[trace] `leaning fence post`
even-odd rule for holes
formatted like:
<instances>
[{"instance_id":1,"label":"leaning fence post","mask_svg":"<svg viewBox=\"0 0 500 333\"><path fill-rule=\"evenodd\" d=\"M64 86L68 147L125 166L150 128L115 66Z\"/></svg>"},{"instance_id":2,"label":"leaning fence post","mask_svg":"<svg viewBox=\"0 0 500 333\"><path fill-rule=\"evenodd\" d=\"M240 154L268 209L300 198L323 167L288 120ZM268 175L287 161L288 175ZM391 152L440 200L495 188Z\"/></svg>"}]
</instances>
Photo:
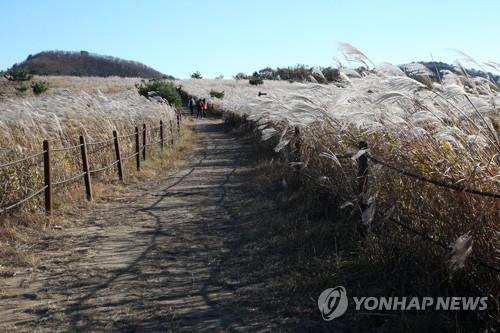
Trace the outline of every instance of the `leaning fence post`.
<instances>
[{"instance_id":1,"label":"leaning fence post","mask_svg":"<svg viewBox=\"0 0 500 333\"><path fill-rule=\"evenodd\" d=\"M177 126L178 134L180 134L180 113L178 113L177 116Z\"/></svg>"},{"instance_id":2,"label":"leaning fence post","mask_svg":"<svg viewBox=\"0 0 500 333\"><path fill-rule=\"evenodd\" d=\"M365 199L365 193L367 189L368 171L368 159L365 153L358 157L357 161L358 165L357 178L357 186L358 204L360 216L359 222L360 220L359 231L362 237L366 237L369 226L364 224L363 217L364 212L369 206ZM358 145L359 150L368 150L368 143L365 141L360 141Z\"/></svg>"},{"instance_id":3,"label":"leaning fence post","mask_svg":"<svg viewBox=\"0 0 500 333\"><path fill-rule=\"evenodd\" d=\"M140 171L140 163L141 165L140 158L141 160L140 151L140 143L139 128L137 127L135 127L135 137L136 163L136 167L137 171Z\"/></svg>"},{"instance_id":4,"label":"leaning fence post","mask_svg":"<svg viewBox=\"0 0 500 333\"><path fill-rule=\"evenodd\" d=\"M117 166L119 179L121 181L123 181L123 172L121 156L120 151L118 135L116 130L114 130L113 133L114 142L115 154L117 162Z\"/></svg>"},{"instance_id":5,"label":"leaning fence post","mask_svg":"<svg viewBox=\"0 0 500 333\"><path fill-rule=\"evenodd\" d=\"M164 148L164 129L163 122L164 121L160 120L160 141L161 149L163 152Z\"/></svg>"},{"instance_id":6,"label":"leaning fence post","mask_svg":"<svg viewBox=\"0 0 500 333\"><path fill-rule=\"evenodd\" d=\"M91 179L90 178L89 168L88 161L86 144L84 136L80 136L81 153L82 161L82 166L84 174L84 181L85 185L86 197L88 201L92 201Z\"/></svg>"},{"instance_id":7,"label":"leaning fence post","mask_svg":"<svg viewBox=\"0 0 500 333\"><path fill-rule=\"evenodd\" d=\"M143 143L142 150L143 148L142 154L143 156L143 160L146 160L147 152L147 131L146 124L143 124Z\"/></svg>"},{"instance_id":8,"label":"leaning fence post","mask_svg":"<svg viewBox=\"0 0 500 333\"><path fill-rule=\"evenodd\" d=\"M43 140L44 160L44 182L45 188L44 192L45 210L47 215L51 215L52 211L52 193L51 170L51 161L50 146L48 140Z\"/></svg>"}]
</instances>

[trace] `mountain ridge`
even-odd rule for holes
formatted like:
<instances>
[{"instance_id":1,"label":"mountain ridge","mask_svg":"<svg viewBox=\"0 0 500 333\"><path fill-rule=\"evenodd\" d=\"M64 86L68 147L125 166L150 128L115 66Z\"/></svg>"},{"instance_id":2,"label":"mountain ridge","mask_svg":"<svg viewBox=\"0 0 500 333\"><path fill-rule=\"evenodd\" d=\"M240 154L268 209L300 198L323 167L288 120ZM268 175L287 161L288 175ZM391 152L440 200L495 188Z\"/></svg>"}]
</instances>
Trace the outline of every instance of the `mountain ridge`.
<instances>
[{"instance_id":1,"label":"mountain ridge","mask_svg":"<svg viewBox=\"0 0 500 333\"><path fill-rule=\"evenodd\" d=\"M12 66L8 71L19 70L24 70L30 74L41 75L52 75L61 76L65 75L74 76L87 76L108 77L112 76L125 77L160 78L167 78L172 79L173 77L165 74L141 63L136 61L127 60L111 56L100 55L86 51L56 51L43 51L34 55L30 55L22 62Z\"/></svg>"}]
</instances>

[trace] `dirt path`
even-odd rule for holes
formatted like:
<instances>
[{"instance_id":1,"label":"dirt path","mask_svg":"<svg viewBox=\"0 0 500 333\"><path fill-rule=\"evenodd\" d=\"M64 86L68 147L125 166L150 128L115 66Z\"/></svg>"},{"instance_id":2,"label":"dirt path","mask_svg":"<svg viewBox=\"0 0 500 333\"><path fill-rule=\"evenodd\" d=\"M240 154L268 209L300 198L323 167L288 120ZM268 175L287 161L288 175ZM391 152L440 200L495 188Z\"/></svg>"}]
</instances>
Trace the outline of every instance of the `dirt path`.
<instances>
[{"instance_id":1,"label":"dirt path","mask_svg":"<svg viewBox=\"0 0 500 333\"><path fill-rule=\"evenodd\" d=\"M77 331L125 331L130 332L163 331L276 331L283 323L256 298L245 297L259 290L259 281L250 281L246 276L249 269L259 268L259 258L254 258L248 249L241 249L242 225L250 223L267 209L272 210L272 204L256 198L246 187L251 182L254 161L252 147L225 133L221 121L207 120L195 126L201 137L193 161L180 171L156 184L147 184L133 189L129 195L116 202L99 204L77 227L72 227L42 241L34 251L40 251L43 264L32 271L10 279L3 279L0 297L0 331L72 332Z\"/></svg>"}]
</instances>

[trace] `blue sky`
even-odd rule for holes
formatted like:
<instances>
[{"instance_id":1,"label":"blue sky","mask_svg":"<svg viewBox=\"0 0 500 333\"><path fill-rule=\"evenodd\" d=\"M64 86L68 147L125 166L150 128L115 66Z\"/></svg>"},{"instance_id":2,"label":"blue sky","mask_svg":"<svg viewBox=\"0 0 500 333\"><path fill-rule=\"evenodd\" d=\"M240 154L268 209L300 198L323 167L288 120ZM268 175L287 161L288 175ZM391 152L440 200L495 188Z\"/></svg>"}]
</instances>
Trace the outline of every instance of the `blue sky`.
<instances>
[{"instance_id":1,"label":"blue sky","mask_svg":"<svg viewBox=\"0 0 500 333\"><path fill-rule=\"evenodd\" d=\"M489 60L500 62L500 0L450 1L446 0L394 1L274 0L204 0L135 0L75 0L71 1L41 0L8 1L0 0L0 44L0 69L5 69L33 54L45 50L82 50L139 61L165 73L183 78L198 69L205 77L214 77L221 74L228 78L240 71L248 72L268 66L274 67L301 64L326 66L333 65L339 42L347 42L357 47L376 63L388 61L397 64L419 60L430 60L431 52L435 60L451 62L458 56L451 49L460 49L480 61Z\"/></svg>"}]
</instances>

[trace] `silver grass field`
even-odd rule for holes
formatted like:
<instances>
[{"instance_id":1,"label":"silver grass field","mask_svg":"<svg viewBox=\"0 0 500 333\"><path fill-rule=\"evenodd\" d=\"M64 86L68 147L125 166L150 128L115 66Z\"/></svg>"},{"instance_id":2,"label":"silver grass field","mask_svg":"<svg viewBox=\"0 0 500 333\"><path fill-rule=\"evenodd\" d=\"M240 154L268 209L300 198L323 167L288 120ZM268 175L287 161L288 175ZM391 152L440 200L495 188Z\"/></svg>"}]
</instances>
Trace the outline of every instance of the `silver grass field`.
<instances>
[{"instance_id":1,"label":"silver grass field","mask_svg":"<svg viewBox=\"0 0 500 333\"><path fill-rule=\"evenodd\" d=\"M79 136L84 135L88 143L110 139L114 129L121 135L133 133L136 126L142 129L142 124L152 127L159 127L159 121L163 119L167 134L169 125L175 121L175 110L167 104L149 100L139 95L133 85L141 79L57 77L44 77L49 83L51 88L46 94L39 96L27 96L21 97L9 94L0 98L0 132L1 138L0 157L3 163L16 160L42 151L42 140L49 139L52 149L73 146L79 144ZM0 172L2 187L0 194L0 203L3 208L25 197L41 187L43 183L41 164L40 158L4 168ZM53 174L54 181L66 179L81 172L81 161L79 148L67 151L53 153ZM89 146L89 156L91 168L98 168L106 165L115 160L112 144ZM134 147L134 137L122 139L121 145L123 157L132 154ZM25 208L32 208L38 205L38 201L28 202ZM158 130L147 134L157 141Z\"/></svg>"}]
</instances>

